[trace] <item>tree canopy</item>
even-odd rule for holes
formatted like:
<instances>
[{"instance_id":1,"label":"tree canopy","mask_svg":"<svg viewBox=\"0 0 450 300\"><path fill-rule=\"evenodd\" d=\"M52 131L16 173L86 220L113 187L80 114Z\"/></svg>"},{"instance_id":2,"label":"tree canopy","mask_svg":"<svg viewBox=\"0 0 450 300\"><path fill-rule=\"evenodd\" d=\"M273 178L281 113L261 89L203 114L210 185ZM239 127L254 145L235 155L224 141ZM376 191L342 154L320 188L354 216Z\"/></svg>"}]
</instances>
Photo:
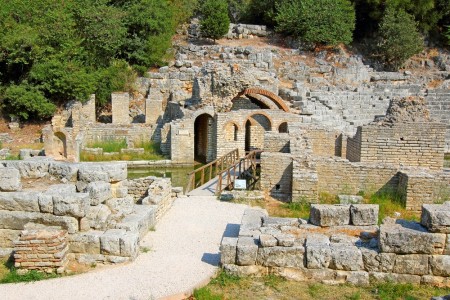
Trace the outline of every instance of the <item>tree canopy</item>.
<instances>
[{"instance_id":1,"label":"tree canopy","mask_svg":"<svg viewBox=\"0 0 450 300\"><path fill-rule=\"evenodd\" d=\"M202 16L200 23L201 28L202 36L210 38L214 40L218 39L225 35L228 32L230 21L228 14L228 4L226 0L205 0L200 8L200 12Z\"/></svg>"}]
</instances>

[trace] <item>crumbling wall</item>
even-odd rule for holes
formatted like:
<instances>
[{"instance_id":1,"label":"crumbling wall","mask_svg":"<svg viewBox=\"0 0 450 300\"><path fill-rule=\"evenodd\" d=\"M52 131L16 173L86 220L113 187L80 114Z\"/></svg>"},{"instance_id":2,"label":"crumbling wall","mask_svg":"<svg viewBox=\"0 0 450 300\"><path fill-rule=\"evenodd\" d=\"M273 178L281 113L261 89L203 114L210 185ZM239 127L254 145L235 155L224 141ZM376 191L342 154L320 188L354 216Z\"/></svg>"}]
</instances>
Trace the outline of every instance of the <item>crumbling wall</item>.
<instances>
[{"instance_id":1,"label":"crumbling wall","mask_svg":"<svg viewBox=\"0 0 450 300\"><path fill-rule=\"evenodd\" d=\"M292 171L293 173L292 155L285 153L277 153L263 152L261 155L261 190L269 192L270 196L282 200L287 201L291 199L292 187Z\"/></svg>"},{"instance_id":2,"label":"crumbling wall","mask_svg":"<svg viewBox=\"0 0 450 300\"><path fill-rule=\"evenodd\" d=\"M378 227L378 205L312 205L309 221L295 218L281 218L269 217L265 211L257 209L247 209L242 219L238 237L224 237L220 246L222 266L227 273L235 275L263 275L272 274L279 275L291 280L333 284L348 283L359 286L367 285L372 281L386 281L402 283L410 283L450 287L450 254L449 249L450 216L449 203L442 205L423 205L421 224L402 220L388 220Z\"/></svg>"}]
</instances>

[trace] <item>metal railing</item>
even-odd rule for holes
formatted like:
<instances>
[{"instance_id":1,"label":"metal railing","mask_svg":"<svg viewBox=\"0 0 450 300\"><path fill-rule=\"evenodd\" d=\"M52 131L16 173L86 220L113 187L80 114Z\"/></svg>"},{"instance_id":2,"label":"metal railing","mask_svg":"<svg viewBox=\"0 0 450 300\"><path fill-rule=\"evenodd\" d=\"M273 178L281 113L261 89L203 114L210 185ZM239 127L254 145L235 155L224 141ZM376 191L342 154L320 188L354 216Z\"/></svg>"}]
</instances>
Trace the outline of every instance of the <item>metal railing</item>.
<instances>
[{"instance_id":1,"label":"metal railing","mask_svg":"<svg viewBox=\"0 0 450 300\"><path fill-rule=\"evenodd\" d=\"M245 176L250 177L252 182L251 185L255 184L258 179L256 175L256 169L258 162L257 157L263 150L255 150L249 152L245 157L241 158L238 162L227 168L218 174L218 181L215 194L219 196L224 189L233 189L233 185L236 178L242 178Z\"/></svg>"},{"instance_id":2,"label":"metal railing","mask_svg":"<svg viewBox=\"0 0 450 300\"><path fill-rule=\"evenodd\" d=\"M239 158L239 152L237 148L221 157L193 171L188 174L188 185L186 189L186 193L187 193L204 184L212 179L234 164Z\"/></svg>"}]
</instances>

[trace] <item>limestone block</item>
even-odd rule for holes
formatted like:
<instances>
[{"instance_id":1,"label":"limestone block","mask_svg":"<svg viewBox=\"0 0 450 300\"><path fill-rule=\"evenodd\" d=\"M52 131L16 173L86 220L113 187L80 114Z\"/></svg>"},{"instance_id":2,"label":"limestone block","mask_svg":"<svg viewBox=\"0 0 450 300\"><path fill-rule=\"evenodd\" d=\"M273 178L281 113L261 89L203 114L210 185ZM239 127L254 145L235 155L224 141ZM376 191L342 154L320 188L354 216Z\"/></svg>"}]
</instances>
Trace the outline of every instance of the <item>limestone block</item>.
<instances>
[{"instance_id":1,"label":"limestone block","mask_svg":"<svg viewBox=\"0 0 450 300\"><path fill-rule=\"evenodd\" d=\"M267 227L278 227L278 228L282 226L297 226L299 225L299 221L298 218L286 218L268 217L264 217L262 226Z\"/></svg>"},{"instance_id":2,"label":"limestone block","mask_svg":"<svg viewBox=\"0 0 450 300\"><path fill-rule=\"evenodd\" d=\"M122 216L130 214L133 210L134 201L132 196L128 196L124 198L113 198L109 200L108 199L105 203L116 217L122 217Z\"/></svg>"},{"instance_id":3,"label":"limestone block","mask_svg":"<svg viewBox=\"0 0 450 300\"><path fill-rule=\"evenodd\" d=\"M94 182L92 182L88 184L86 188L86 192L89 193L91 201L90 204L93 206L95 206L105 202L107 200L111 199L112 197L111 184L106 182L98 181Z\"/></svg>"},{"instance_id":4,"label":"limestone block","mask_svg":"<svg viewBox=\"0 0 450 300\"><path fill-rule=\"evenodd\" d=\"M120 256L121 254L120 240L122 236L126 233L126 231L122 229L111 229L104 232L104 234L100 236L100 240L101 254Z\"/></svg>"},{"instance_id":5,"label":"limestone block","mask_svg":"<svg viewBox=\"0 0 450 300\"><path fill-rule=\"evenodd\" d=\"M85 193L72 193L74 194L53 195L53 200L54 214L58 216L69 216L76 217L80 218L86 216L89 211L90 205L90 199L89 194Z\"/></svg>"},{"instance_id":6,"label":"limestone block","mask_svg":"<svg viewBox=\"0 0 450 300\"><path fill-rule=\"evenodd\" d=\"M310 222L315 225L323 227L343 225L350 225L350 205L336 205L316 204L312 204L310 212Z\"/></svg>"},{"instance_id":7,"label":"limestone block","mask_svg":"<svg viewBox=\"0 0 450 300\"><path fill-rule=\"evenodd\" d=\"M446 235L437 233L430 233L423 227L419 224L414 222L403 222L400 224L385 224L380 226L379 243L381 251L386 253L409 254L442 254L444 250Z\"/></svg>"},{"instance_id":8,"label":"limestone block","mask_svg":"<svg viewBox=\"0 0 450 300\"><path fill-rule=\"evenodd\" d=\"M345 283L346 282L356 286L365 286L369 285L370 281L369 280L369 274L368 272L360 271L337 271L336 274L336 278L343 278Z\"/></svg>"},{"instance_id":9,"label":"limestone block","mask_svg":"<svg viewBox=\"0 0 450 300\"><path fill-rule=\"evenodd\" d=\"M439 233L445 233L450 234L450 209L447 205L427 204L422 205L421 224L426 227L429 231Z\"/></svg>"},{"instance_id":10,"label":"limestone block","mask_svg":"<svg viewBox=\"0 0 450 300\"><path fill-rule=\"evenodd\" d=\"M21 178L19 170L18 170L14 168L2 168L2 170L0 173L0 191L8 191L6 192L14 191L18 191L22 189Z\"/></svg>"},{"instance_id":11,"label":"limestone block","mask_svg":"<svg viewBox=\"0 0 450 300\"><path fill-rule=\"evenodd\" d=\"M241 277L244 276L261 276L268 275L268 271L267 267L254 265L246 266L240 266L232 264L225 264L227 265L223 265L224 270L227 274Z\"/></svg>"},{"instance_id":12,"label":"limestone block","mask_svg":"<svg viewBox=\"0 0 450 300\"><path fill-rule=\"evenodd\" d=\"M54 209L53 204L53 196L49 194L37 194L38 198L38 202L40 210L43 213L49 213L53 214Z\"/></svg>"},{"instance_id":13,"label":"limestone block","mask_svg":"<svg viewBox=\"0 0 450 300\"><path fill-rule=\"evenodd\" d=\"M363 269L364 267L361 251L357 247L344 244L331 244L331 257L332 259L330 263L330 268L332 269L350 271L358 271Z\"/></svg>"},{"instance_id":14,"label":"limestone block","mask_svg":"<svg viewBox=\"0 0 450 300\"><path fill-rule=\"evenodd\" d=\"M0 230L0 248L13 248L14 246L14 241L18 240L21 233L21 230L1 229ZM1 254L0 256L1 258Z\"/></svg>"},{"instance_id":15,"label":"limestone block","mask_svg":"<svg viewBox=\"0 0 450 300\"><path fill-rule=\"evenodd\" d=\"M328 237L328 236L321 234L316 234L312 233L314 234L308 234L306 240L306 247L316 245L323 245L328 246L330 245L330 241Z\"/></svg>"},{"instance_id":16,"label":"limestone block","mask_svg":"<svg viewBox=\"0 0 450 300\"><path fill-rule=\"evenodd\" d=\"M323 269L328 268L332 259L330 246L325 244L314 244L312 245L306 245L306 265L308 269Z\"/></svg>"},{"instance_id":17,"label":"limestone block","mask_svg":"<svg viewBox=\"0 0 450 300\"><path fill-rule=\"evenodd\" d=\"M30 179L41 178L47 176L49 169L49 165L52 161L51 159L42 157L36 158L28 160L20 161L8 161L4 163L7 168L13 168L18 169L22 178L32 178Z\"/></svg>"},{"instance_id":18,"label":"limestone block","mask_svg":"<svg viewBox=\"0 0 450 300\"><path fill-rule=\"evenodd\" d=\"M429 256L425 255L411 254L413 255L398 255L396 258L395 264L393 272L401 274L422 275L428 274L428 264Z\"/></svg>"},{"instance_id":19,"label":"limestone block","mask_svg":"<svg viewBox=\"0 0 450 300\"><path fill-rule=\"evenodd\" d=\"M243 266L253 265L257 262L256 261L258 250L258 240L253 238L254 237L241 236L243 237L239 237L237 245L237 257L236 261L238 265Z\"/></svg>"},{"instance_id":20,"label":"limestone block","mask_svg":"<svg viewBox=\"0 0 450 300\"><path fill-rule=\"evenodd\" d=\"M220 246L221 263L222 265L229 264L235 264L236 262L236 255L238 238L227 237L223 237L222 242Z\"/></svg>"},{"instance_id":21,"label":"limestone block","mask_svg":"<svg viewBox=\"0 0 450 300\"><path fill-rule=\"evenodd\" d=\"M379 207L378 205L368 204L361 204L357 205L353 204L350 208L351 219L351 223L356 226L360 226L377 225L378 223L378 217Z\"/></svg>"},{"instance_id":22,"label":"limestone block","mask_svg":"<svg viewBox=\"0 0 450 300\"><path fill-rule=\"evenodd\" d=\"M120 229L125 229L126 231L130 231L139 233L140 238L144 238L148 231L150 227L154 225L154 222L157 208L154 206L150 206L136 205L133 213L124 217L120 222L115 225L115 228ZM136 209L137 206L140 209Z\"/></svg>"},{"instance_id":23,"label":"limestone block","mask_svg":"<svg viewBox=\"0 0 450 300\"><path fill-rule=\"evenodd\" d=\"M449 277L450 275L450 256L448 255L433 255L431 258L430 262L432 271L434 275L438 276Z\"/></svg>"},{"instance_id":24,"label":"limestone block","mask_svg":"<svg viewBox=\"0 0 450 300\"><path fill-rule=\"evenodd\" d=\"M111 214L111 210L105 205L101 204L99 205L94 207L90 207L89 211L86 215L86 217L88 221L89 227L94 229L101 230L105 230L107 226L110 219Z\"/></svg>"},{"instance_id":25,"label":"limestone block","mask_svg":"<svg viewBox=\"0 0 450 300\"><path fill-rule=\"evenodd\" d=\"M443 254L446 255L450 255L450 234L447 234L446 243L446 247Z\"/></svg>"},{"instance_id":26,"label":"limestone block","mask_svg":"<svg viewBox=\"0 0 450 300\"><path fill-rule=\"evenodd\" d=\"M72 253L100 254L100 237L103 233L103 231L96 231L92 230L87 232L72 234L74 235L69 235L68 239L69 243L69 251Z\"/></svg>"},{"instance_id":27,"label":"limestone block","mask_svg":"<svg viewBox=\"0 0 450 300\"><path fill-rule=\"evenodd\" d=\"M129 257L133 258L137 257L139 250L139 236L138 232L125 232L120 238L120 256Z\"/></svg>"},{"instance_id":28,"label":"limestone block","mask_svg":"<svg viewBox=\"0 0 450 300\"><path fill-rule=\"evenodd\" d=\"M127 167L126 163L84 163L80 165L78 175L78 179L82 181L88 182L101 181L112 182L116 182L124 180L127 178Z\"/></svg>"},{"instance_id":29,"label":"limestone block","mask_svg":"<svg viewBox=\"0 0 450 300\"><path fill-rule=\"evenodd\" d=\"M47 214L34 212L5 211L0 211L0 229L24 230L23 229L26 223L35 223L42 224L50 226L60 226L71 234L77 232L79 227L78 221L75 218L66 216L56 216L51 214Z\"/></svg>"},{"instance_id":30,"label":"limestone block","mask_svg":"<svg viewBox=\"0 0 450 300\"><path fill-rule=\"evenodd\" d=\"M258 252L257 263L259 265L267 266L272 267L288 267L299 268L304 266L303 263L305 250L303 246L289 247L281 247L277 246L275 247L271 247L259 248Z\"/></svg>"},{"instance_id":31,"label":"limestone block","mask_svg":"<svg viewBox=\"0 0 450 300\"><path fill-rule=\"evenodd\" d=\"M46 192L53 195L70 194L76 193L76 186L73 184L54 184L56 185L52 185L48 188Z\"/></svg>"},{"instance_id":32,"label":"limestone block","mask_svg":"<svg viewBox=\"0 0 450 300\"><path fill-rule=\"evenodd\" d=\"M0 192L0 210L21 211L35 212L39 212L38 194L35 192Z\"/></svg>"},{"instance_id":33,"label":"limestone block","mask_svg":"<svg viewBox=\"0 0 450 300\"><path fill-rule=\"evenodd\" d=\"M352 195L338 195L338 197L340 204L361 204L363 200L363 198L362 196Z\"/></svg>"},{"instance_id":34,"label":"limestone block","mask_svg":"<svg viewBox=\"0 0 450 300\"><path fill-rule=\"evenodd\" d=\"M259 235L259 230L262 224L262 218L267 216L267 212L265 210L259 209L249 208L244 211L244 214L242 218L240 227L239 236L250 236Z\"/></svg>"},{"instance_id":35,"label":"limestone block","mask_svg":"<svg viewBox=\"0 0 450 300\"><path fill-rule=\"evenodd\" d=\"M277 246L277 240L273 235L269 234L261 234L260 237L260 242L262 247L272 247Z\"/></svg>"},{"instance_id":36,"label":"limestone block","mask_svg":"<svg viewBox=\"0 0 450 300\"><path fill-rule=\"evenodd\" d=\"M295 241L295 237L293 235L289 234L276 234L275 237L277 241L278 246L290 247L294 246Z\"/></svg>"},{"instance_id":37,"label":"limestone block","mask_svg":"<svg viewBox=\"0 0 450 300\"><path fill-rule=\"evenodd\" d=\"M395 262L396 254L392 253L379 253L376 249L361 248L362 256L365 270L369 272L392 272Z\"/></svg>"},{"instance_id":38,"label":"limestone block","mask_svg":"<svg viewBox=\"0 0 450 300\"><path fill-rule=\"evenodd\" d=\"M71 182L73 182L77 180L78 171L79 167L79 164L74 163L60 162L51 162L49 165L49 174L59 179L65 179Z\"/></svg>"},{"instance_id":39,"label":"limestone block","mask_svg":"<svg viewBox=\"0 0 450 300\"><path fill-rule=\"evenodd\" d=\"M421 280L421 276L417 275L401 274L392 273L376 272L369 272L369 277L372 278L377 281L384 282L404 283L413 284L420 284Z\"/></svg>"}]
</instances>

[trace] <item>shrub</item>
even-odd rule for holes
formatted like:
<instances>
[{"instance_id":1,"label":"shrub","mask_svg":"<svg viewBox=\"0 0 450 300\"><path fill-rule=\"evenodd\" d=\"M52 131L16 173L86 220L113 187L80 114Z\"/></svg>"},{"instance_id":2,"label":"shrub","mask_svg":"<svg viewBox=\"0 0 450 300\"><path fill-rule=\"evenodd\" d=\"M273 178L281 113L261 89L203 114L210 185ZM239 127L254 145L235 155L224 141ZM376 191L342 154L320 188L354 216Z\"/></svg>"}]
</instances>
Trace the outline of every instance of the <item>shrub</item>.
<instances>
[{"instance_id":1,"label":"shrub","mask_svg":"<svg viewBox=\"0 0 450 300\"><path fill-rule=\"evenodd\" d=\"M379 42L377 48L378 55L387 68L393 70L398 70L404 63L408 59L415 54L419 53L423 48L423 40L417 29L417 25L412 16L402 10L387 9L387 11L379 27Z\"/></svg>"},{"instance_id":2,"label":"shrub","mask_svg":"<svg viewBox=\"0 0 450 300\"><path fill-rule=\"evenodd\" d=\"M228 32L230 21L228 15L228 3L224 0L206 0L201 7L201 12L202 18L200 22L200 26L201 30L203 36L213 39L214 41L224 36Z\"/></svg>"},{"instance_id":3,"label":"shrub","mask_svg":"<svg viewBox=\"0 0 450 300\"><path fill-rule=\"evenodd\" d=\"M353 32L355 28L355 13L354 8L349 0L290 0L281 2L277 7L277 12L275 18L277 24L276 30L280 32L298 37L307 42L334 45L341 43L349 44L353 38Z\"/></svg>"}]
</instances>

